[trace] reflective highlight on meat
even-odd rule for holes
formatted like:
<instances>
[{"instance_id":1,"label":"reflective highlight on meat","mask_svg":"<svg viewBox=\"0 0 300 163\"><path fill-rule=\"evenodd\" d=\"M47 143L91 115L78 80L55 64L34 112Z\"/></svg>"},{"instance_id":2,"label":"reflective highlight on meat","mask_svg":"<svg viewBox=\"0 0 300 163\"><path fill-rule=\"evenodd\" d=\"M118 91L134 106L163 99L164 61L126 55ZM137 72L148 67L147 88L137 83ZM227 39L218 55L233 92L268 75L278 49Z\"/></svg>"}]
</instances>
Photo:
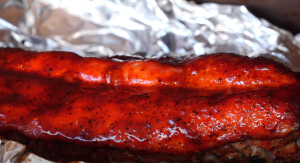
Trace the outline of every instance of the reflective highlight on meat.
<instances>
[{"instance_id":1,"label":"reflective highlight on meat","mask_svg":"<svg viewBox=\"0 0 300 163\"><path fill-rule=\"evenodd\" d=\"M151 93L140 95L131 95L121 92L102 95L97 91L86 91L81 89L78 83L69 84L60 79L40 78L29 76L14 75L1 72L0 84L4 86L1 91L0 108L0 131L16 130L33 139L53 140L58 139L64 141L90 146L113 146L117 148L136 152L167 153L186 155L205 150L232 142L241 141L247 138L264 139L272 139L284 137L298 129L299 123L299 107L300 99L298 94L300 87L296 85L276 90L258 90L228 95L220 98L215 96L187 96L183 94L173 94Z\"/></svg>"},{"instance_id":2,"label":"reflective highlight on meat","mask_svg":"<svg viewBox=\"0 0 300 163\"><path fill-rule=\"evenodd\" d=\"M33 140L54 141L61 141L89 147L111 147L140 154L168 154L179 155L190 158L196 153L238 142L244 141L249 138L257 140L267 140L284 138L293 133L299 132L300 85L298 79L299 74L292 71L280 64L265 58L250 58L229 54L219 54L203 56L182 61L168 58L156 60L134 60L130 59L123 62L119 62L112 59L81 58L71 53L51 52L40 53L23 51L14 49L0 49L0 132L16 131ZM262 148L253 148L253 156L266 152ZM273 160L273 156L266 155L266 159ZM289 149L295 149L295 145Z\"/></svg>"},{"instance_id":3,"label":"reflective highlight on meat","mask_svg":"<svg viewBox=\"0 0 300 163\"><path fill-rule=\"evenodd\" d=\"M165 93L192 93L200 95L206 95L221 92L227 94L259 89L270 89L278 87L297 83L297 75L292 71L280 64L265 58L260 57L256 58L251 58L230 54L220 54L206 55L181 61L180 60L160 58L162 59L136 60L130 59L122 62L111 59L82 58L72 53L64 52L29 52L18 49L0 49L0 68L4 70L11 71L30 73L41 76L56 78L64 78L65 82L76 83L84 83L84 87L91 88L100 87L112 90L116 90L128 91L141 94L151 92L156 93L160 92Z\"/></svg>"}]
</instances>

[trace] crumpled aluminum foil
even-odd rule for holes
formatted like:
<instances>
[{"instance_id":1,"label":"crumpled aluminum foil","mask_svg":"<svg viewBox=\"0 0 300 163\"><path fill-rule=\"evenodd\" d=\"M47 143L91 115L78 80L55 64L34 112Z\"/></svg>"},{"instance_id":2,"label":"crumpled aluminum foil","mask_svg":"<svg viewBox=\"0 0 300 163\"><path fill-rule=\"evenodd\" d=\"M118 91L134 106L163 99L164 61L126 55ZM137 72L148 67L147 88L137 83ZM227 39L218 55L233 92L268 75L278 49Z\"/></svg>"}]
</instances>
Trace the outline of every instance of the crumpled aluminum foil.
<instances>
[{"instance_id":1,"label":"crumpled aluminum foil","mask_svg":"<svg viewBox=\"0 0 300 163\"><path fill-rule=\"evenodd\" d=\"M199 5L181 0L103 0L99 1L87 0L7 0L0 4L0 46L19 47L27 50L40 51L46 51L53 50L74 52L83 57L97 57L121 55L134 56L144 58L158 58L166 56L176 57L195 56L207 53L230 52L252 57L259 56L266 56L282 63L295 70L300 72L300 34L294 37L290 33L271 24L265 20L257 18L248 11L245 6L225 5L220 5L212 3L207 3ZM8 162L18 154L22 154L22 149L14 155L0 148L2 162ZM34 161L36 156L29 154L26 158ZM15 149L20 148L17 144Z\"/></svg>"},{"instance_id":2,"label":"crumpled aluminum foil","mask_svg":"<svg viewBox=\"0 0 300 163\"><path fill-rule=\"evenodd\" d=\"M8 140L1 139L0 142L1 143L0 148L0 162L3 163L11 163L15 162L18 157L22 155L25 149L25 146L16 142L12 141L8 141Z\"/></svg>"},{"instance_id":3,"label":"crumpled aluminum foil","mask_svg":"<svg viewBox=\"0 0 300 163\"><path fill-rule=\"evenodd\" d=\"M36 50L40 51L51 50L56 50L71 51L86 57L96 57L120 55L132 55L150 58L157 58L168 55L174 57L199 55L207 53L228 52L236 53L241 55L254 56L263 55L274 59L285 64L295 70L300 71L299 49L296 45L293 36L288 32L278 28L263 19L258 19L247 10L245 6L221 5L210 3L198 5L181 0L103 0L99 1L79 0L75 2L71 0L9 0L1 5L2 10L7 10L13 7L24 13L22 16L11 14L8 20L16 20L15 26L3 20L0 21L1 46L20 47L29 50Z\"/></svg>"},{"instance_id":4,"label":"crumpled aluminum foil","mask_svg":"<svg viewBox=\"0 0 300 163\"><path fill-rule=\"evenodd\" d=\"M300 33L298 34L294 37L293 43L296 45L300 48Z\"/></svg>"}]
</instances>

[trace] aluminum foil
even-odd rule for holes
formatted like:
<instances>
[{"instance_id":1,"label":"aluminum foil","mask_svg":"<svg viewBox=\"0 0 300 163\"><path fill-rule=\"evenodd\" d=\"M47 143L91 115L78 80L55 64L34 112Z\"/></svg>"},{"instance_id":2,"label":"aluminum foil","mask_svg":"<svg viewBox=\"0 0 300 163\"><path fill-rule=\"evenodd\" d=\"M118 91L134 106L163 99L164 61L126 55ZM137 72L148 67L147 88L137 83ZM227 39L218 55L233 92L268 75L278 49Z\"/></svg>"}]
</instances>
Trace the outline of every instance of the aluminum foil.
<instances>
[{"instance_id":1,"label":"aluminum foil","mask_svg":"<svg viewBox=\"0 0 300 163\"><path fill-rule=\"evenodd\" d=\"M248 11L245 6L221 5L210 3L199 5L181 0L103 0L99 1L81 0L74 1L70 0L9 0L1 4L2 11L0 17L7 19L10 23L2 19L0 22L1 46L20 47L29 50L36 50L40 51L53 50L71 51L85 57L96 57L120 55L135 55L148 58L157 58L169 55L173 57L201 55L206 53L231 52L242 55L253 56L263 55L281 62L295 70L300 71L299 48L290 33L274 26L265 20L257 18ZM14 14L2 14L6 12L16 13Z\"/></svg>"},{"instance_id":2,"label":"aluminum foil","mask_svg":"<svg viewBox=\"0 0 300 163\"><path fill-rule=\"evenodd\" d=\"M8 140L1 139L0 142L1 143L0 148L0 162L3 163L12 163L16 161L18 157L22 155L25 149L25 146L16 142L12 141L8 141Z\"/></svg>"},{"instance_id":3,"label":"aluminum foil","mask_svg":"<svg viewBox=\"0 0 300 163\"><path fill-rule=\"evenodd\" d=\"M264 56L274 59L297 71L300 71L300 34L294 37L290 33L271 24L266 20L257 18L249 12L245 6L225 5L220 5L212 3L206 3L199 5L181 0L76 0L4 0L0 5L0 47L19 47L27 50L40 51L46 51L53 50L74 52L83 57L97 57L121 55L134 56L144 58L158 58L166 56L177 57L196 56L208 53L230 52L251 57ZM0 148L2 162L12 162L15 157L22 154L22 150L15 151L15 154L10 153L16 149L24 149L17 145L6 148ZM37 159L43 159L31 154L28 154L18 162L27 162L23 160L41 162ZM9 151L4 150L13 148Z\"/></svg>"}]
</instances>

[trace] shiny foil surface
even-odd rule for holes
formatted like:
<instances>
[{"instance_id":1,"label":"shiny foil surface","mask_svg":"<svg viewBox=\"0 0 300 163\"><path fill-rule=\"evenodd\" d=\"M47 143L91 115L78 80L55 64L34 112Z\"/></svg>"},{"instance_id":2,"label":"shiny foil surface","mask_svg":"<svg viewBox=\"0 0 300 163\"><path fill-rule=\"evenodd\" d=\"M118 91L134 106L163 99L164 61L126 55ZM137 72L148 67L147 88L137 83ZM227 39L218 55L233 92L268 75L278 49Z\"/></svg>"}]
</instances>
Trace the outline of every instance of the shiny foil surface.
<instances>
[{"instance_id":1,"label":"shiny foil surface","mask_svg":"<svg viewBox=\"0 0 300 163\"><path fill-rule=\"evenodd\" d=\"M144 58L160 58L165 56L178 57L185 57L196 56L208 53L231 52L251 57L266 56L284 64L294 70L300 71L300 35L293 36L289 32L279 28L262 19L257 18L249 12L245 6L227 5L220 5L212 3L206 3L199 5L181 0L103 0L99 1L79 0L37 0L3 0L0 5L0 47L19 47L27 50L38 51L47 51L51 50L64 51L71 51L85 57L97 57L123 55ZM10 160L23 150L17 150L16 154L10 154L5 148L1 148L1 160ZM7 147L15 147L19 149L19 145Z\"/></svg>"},{"instance_id":2,"label":"shiny foil surface","mask_svg":"<svg viewBox=\"0 0 300 163\"><path fill-rule=\"evenodd\" d=\"M116 0L107 0L97 1L79 0L75 3L71 0L26 0L22 1L8 0L1 4L0 18L6 18L0 21L1 46L19 47L29 50L43 51L48 50L72 51L82 56L91 57L96 57L122 55L134 55L149 58L157 58L165 56L170 56L174 57L199 55L207 53L230 52L242 55L253 56L263 55L281 62L295 70L300 71L299 47L295 46L298 37L294 38L289 32L278 28L265 20L257 18L248 11L245 6L225 5L220 5L212 3L206 3L198 5L181 0L126 0L122 1Z\"/></svg>"}]
</instances>

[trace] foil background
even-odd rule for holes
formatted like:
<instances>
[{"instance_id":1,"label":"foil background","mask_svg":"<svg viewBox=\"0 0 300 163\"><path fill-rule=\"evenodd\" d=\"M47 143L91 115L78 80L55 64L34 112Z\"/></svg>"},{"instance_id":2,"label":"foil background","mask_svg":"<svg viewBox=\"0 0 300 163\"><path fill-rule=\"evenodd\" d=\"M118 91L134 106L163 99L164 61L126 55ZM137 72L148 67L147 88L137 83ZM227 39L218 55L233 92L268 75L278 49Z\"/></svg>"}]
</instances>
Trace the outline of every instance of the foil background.
<instances>
[{"instance_id":1,"label":"foil background","mask_svg":"<svg viewBox=\"0 0 300 163\"><path fill-rule=\"evenodd\" d=\"M97 57L121 55L132 56L143 58L158 58L166 56L177 57L196 56L208 53L230 52L251 57L264 56L274 59L297 71L300 71L300 34L294 36L290 33L271 24L264 19L260 19L251 14L245 6L229 5L220 5L212 3L206 3L198 5L181 0L105 0L98 1L92 0L41 0L2 0L0 4L0 47L16 47L36 51L46 51L53 50L74 52L83 57ZM9 162L17 156L21 155L24 151L20 144L14 145L5 143L0 149L2 162ZM16 160L21 163L30 158L32 162L39 157L32 155L26 155L26 159Z\"/></svg>"},{"instance_id":2,"label":"foil background","mask_svg":"<svg viewBox=\"0 0 300 163\"><path fill-rule=\"evenodd\" d=\"M207 53L230 52L253 57L260 55L266 56L283 63L296 71L300 71L299 49L294 38L290 33L271 24L265 20L257 18L248 11L245 6L225 5L220 5L212 3L206 3L199 5L181 0L103 0L99 1L81 0L74 1L70 0L7 0L1 4L0 17L5 19L0 20L0 45L40 51L53 50L71 51L85 57L96 57L120 55L133 55L148 58L157 58L165 56L179 57L184 56L195 56Z\"/></svg>"}]
</instances>

